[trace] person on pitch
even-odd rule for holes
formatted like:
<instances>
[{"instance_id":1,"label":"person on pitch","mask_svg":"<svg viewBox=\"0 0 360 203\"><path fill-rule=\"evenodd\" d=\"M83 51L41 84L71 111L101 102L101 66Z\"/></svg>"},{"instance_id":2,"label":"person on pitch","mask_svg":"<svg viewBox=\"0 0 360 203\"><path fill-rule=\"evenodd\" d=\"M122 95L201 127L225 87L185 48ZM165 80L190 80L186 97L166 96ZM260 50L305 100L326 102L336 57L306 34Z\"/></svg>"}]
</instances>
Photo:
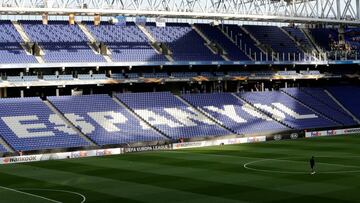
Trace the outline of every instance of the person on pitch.
<instances>
[{"instance_id":1,"label":"person on pitch","mask_svg":"<svg viewBox=\"0 0 360 203\"><path fill-rule=\"evenodd\" d=\"M316 173L315 170L315 160L313 155L310 160L311 174L312 175Z\"/></svg>"}]
</instances>

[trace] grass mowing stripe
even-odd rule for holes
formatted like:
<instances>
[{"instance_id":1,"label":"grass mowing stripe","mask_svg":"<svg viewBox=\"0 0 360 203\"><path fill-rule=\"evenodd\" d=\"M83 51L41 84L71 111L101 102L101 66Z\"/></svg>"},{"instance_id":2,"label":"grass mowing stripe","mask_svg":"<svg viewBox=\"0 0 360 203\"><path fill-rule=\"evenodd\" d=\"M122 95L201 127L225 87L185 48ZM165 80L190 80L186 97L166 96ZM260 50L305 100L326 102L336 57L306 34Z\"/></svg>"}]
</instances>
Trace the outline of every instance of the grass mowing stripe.
<instances>
[{"instance_id":1,"label":"grass mowing stripe","mask_svg":"<svg viewBox=\"0 0 360 203\"><path fill-rule=\"evenodd\" d=\"M313 155L318 158L318 163L323 162L330 165L318 165L325 170L345 169L339 165L359 165L356 158L334 158L338 156L353 156L360 155L360 151L356 144L360 142L359 136L347 136L345 137L327 137L259 143L201 148L167 152L154 152L138 153L106 157L43 162L4 166L0 166L0 178L5 186L12 188L45 188L70 190L84 194L89 200L85 203L98 202L204 202L290 202L295 203L306 201L335 202L358 201L357 192L360 188L360 174L319 174L315 175L269 174L245 170L242 165L247 162L262 159L288 159L294 155L305 162L284 162L258 163L258 167L275 170L279 169L308 170L307 160ZM46 194L40 192L36 194L51 198L59 194ZM344 190L347 195L342 197L338 197ZM331 156L328 158L320 158L320 156ZM76 202L71 200L66 202Z\"/></svg>"},{"instance_id":2,"label":"grass mowing stripe","mask_svg":"<svg viewBox=\"0 0 360 203\"><path fill-rule=\"evenodd\" d=\"M38 198L49 201L50 202L58 203L62 203L62 202L48 198L34 194L18 190L10 188L4 186L0 186L0 188L14 192L27 195L30 196Z\"/></svg>"},{"instance_id":3,"label":"grass mowing stripe","mask_svg":"<svg viewBox=\"0 0 360 203\"><path fill-rule=\"evenodd\" d=\"M149 184L141 184L136 182L115 180L113 177L101 177L102 173L95 173L95 175L84 175L85 173L78 172L78 173L42 168L44 167L36 167L28 165L18 165L18 170L4 170L1 172L20 176L27 177L39 180L46 180L51 183L55 183L67 185L70 184L75 188L90 190L132 200L145 201L149 201L149 196L158 196L159 201L171 201L175 196L176 199L186 201L195 198L200 198L207 199L214 202L234 202L234 200L230 200L215 196L194 193L192 192L186 192L173 189L156 186ZM142 191L142 195L138 195L138 191ZM46 164L38 162L39 165ZM74 168L77 164L73 164ZM28 173L23 172L28 170ZM87 170L91 172L91 169Z\"/></svg>"}]
</instances>

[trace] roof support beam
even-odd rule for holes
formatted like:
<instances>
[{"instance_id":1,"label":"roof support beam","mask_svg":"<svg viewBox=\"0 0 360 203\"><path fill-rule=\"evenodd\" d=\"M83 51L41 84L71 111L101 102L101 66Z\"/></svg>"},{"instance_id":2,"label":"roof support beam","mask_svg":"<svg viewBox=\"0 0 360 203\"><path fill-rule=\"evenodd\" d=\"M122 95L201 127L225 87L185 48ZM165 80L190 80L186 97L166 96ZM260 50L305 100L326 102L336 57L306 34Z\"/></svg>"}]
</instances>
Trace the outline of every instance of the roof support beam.
<instances>
[{"instance_id":1,"label":"roof support beam","mask_svg":"<svg viewBox=\"0 0 360 203\"><path fill-rule=\"evenodd\" d=\"M194 18L226 20L228 19L237 20L271 21L282 22L310 22L329 23L360 24L360 7L359 0L0 0L0 12L8 14L23 14L36 15L46 12L50 15L65 15L71 13L78 15L92 15L96 13L103 15L122 15L133 16L142 15L151 17L158 16L172 18Z\"/></svg>"}]
</instances>

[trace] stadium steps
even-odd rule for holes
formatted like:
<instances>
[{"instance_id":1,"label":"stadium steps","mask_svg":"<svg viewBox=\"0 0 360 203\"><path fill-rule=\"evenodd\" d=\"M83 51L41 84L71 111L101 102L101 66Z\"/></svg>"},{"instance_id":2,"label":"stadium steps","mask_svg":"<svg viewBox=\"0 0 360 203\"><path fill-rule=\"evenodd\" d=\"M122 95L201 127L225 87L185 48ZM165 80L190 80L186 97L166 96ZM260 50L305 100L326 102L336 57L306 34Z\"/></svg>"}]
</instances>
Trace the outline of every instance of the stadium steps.
<instances>
[{"instance_id":1,"label":"stadium steps","mask_svg":"<svg viewBox=\"0 0 360 203\"><path fill-rule=\"evenodd\" d=\"M157 132L163 136L168 139L172 139L172 138L163 132L159 129L154 126L153 126L145 120L142 118L128 106L119 99L117 97L113 96L112 98L114 102L115 102L119 105L123 107L125 109L136 118L147 125L148 126L152 129L153 129Z\"/></svg>"},{"instance_id":2,"label":"stadium steps","mask_svg":"<svg viewBox=\"0 0 360 203\"><path fill-rule=\"evenodd\" d=\"M161 51L162 50L158 50L156 47L155 48L152 44L156 44L158 43L155 37L153 36L152 35L146 28L146 26L138 24L137 23L137 27L143 32L150 42L151 42L151 46L158 54L162 54ZM174 60L171 55L166 54L164 55L170 62L174 62Z\"/></svg>"},{"instance_id":3,"label":"stadium steps","mask_svg":"<svg viewBox=\"0 0 360 203\"><path fill-rule=\"evenodd\" d=\"M356 119L355 117L355 120L353 116L351 116L346 110L348 109L344 109L342 105L340 104L342 103L338 103L338 102L333 96L330 92L326 92L326 90L324 90L325 93L329 95L329 97L333 99L334 102L338 104L339 107L343 109L346 113L343 112L338 109L332 107L322 100L317 97L317 96L312 94L301 88L300 89L301 91L311 96L318 101L330 108L344 115L352 117L354 120L355 121L359 123L360 124Z\"/></svg>"},{"instance_id":4,"label":"stadium steps","mask_svg":"<svg viewBox=\"0 0 360 203\"><path fill-rule=\"evenodd\" d=\"M321 53L322 51L322 50L318 44L317 45L316 41L311 34L310 34L308 29L306 28L300 28L300 29L305 35L307 37L314 47L316 49L317 53Z\"/></svg>"},{"instance_id":5,"label":"stadium steps","mask_svg":"<svg viewBox=\"0 0 360 203\"><path fill-rule=\"evenodd\" d=\"M291 34L281 27L279 27L280 30L290 38L299 49L300 50L305 53L309 52L303 48L299 42L295 40L295 39Z\"/></svg>"},{"instance_id":6,"label":"stadium steps","mask_svg":"<svg viewBox=\"0 0 360 203\"><path fill-rule=\"evenodd\" d=\"M266 51L260 46L259 45L263 44L249 32L245 27L241 26L239 26L242 31L248 35L249 35L250 38L255 41L256 44L255 45L262 53L263 54L265 55L266 53Z\"/></svg>"},{"instance_id":7,"label":"stadium steps","mask_svg":"<svg viewBox=\"0 0 360 203\"><path fill-rule=\"evenodd\" d=\"M229 131L234 134L238 134L235 131L227 127L222 124L217 120L209 114L202 110L203 109L198 108L195 106L194 106L185 99L180 96L177 95L173 95L186 105L191 107L195 109L204 115L209 119L215 123L219 126L228 131Z\"/></svg>"},{"instance_id":8,"label":"stadium steps","mask_svg":"<svg viewBox=\"0 0 360 203\"><path fill-rule=\"evenodd\" d=\"M287 95L288 96L292 98L298 102L302 105L311 110L314 112L315 112L319 114L323 117L339 125L344 126L345 124L338 121L330 117L319 111L304 103L298 98L293 96L282 90L281 91L282 93Z\"/></svg>"},{"instance_id":9,"label":"stadium steps","mask_svg":"<svg viewBox=\"0 0 360 203\"><path fill-rule=\"evenodd\" d=\"M267 116L288 128L294 130L292 129L296 129L295 128L285 123L280 120L277 119L271 115L271 114L256 107L249 101L244 98L243 98L236 94L232 93L232 95L241 101L249 105L259 112Z\"/></svg>"},{"instance_id":10,"label":"stadium steps","mask_svg":"<svg viewBox=\"0 0 360 203\"><path fill-rule=\"evenodd\" d=\"M329 91L325 89L324 91L330 96L328 97L331 97L335 103L336 103L350 116L359 124L360 124L360 120L350 111L339 102Z\"/></svg>"},{"instance_id":11,"label":"stadium steps","mask_svg":"<svg viewBox=\"0 0 360 203\"><path fill-rule=\"evenodd\" d=\"M228 38L232 43L236 45L239 49L240 50L248 57L252 60L254 61L254 58L245 51L238 45L236 43L233 38L230 37L232 36L230 36L222 29L218 26L216 26L218 30L219 29L224 35L224 36Z\"/></svg>"},{"instance_id":12,"label":"stadium steps","mask_svg":"<svg viewBox=\"0 0 360 203\"><path fill-rule=\"evenodd\" d=\"M211 44L211 41L196 25L192 25L192 29L202 38L203 38L206 43L205 47L206 46L209 50L211 50L212 53L216 55L218 54L216 50L213 49L208 45ZM226 61L231 61L227 56L223 55L220 56Z\"/></svg>"},{"instance_id":13,"label":"stadium steps","mask_svg":"<svg viewBox=\"0 0 360 203\"><path fill-rule=\"evenodd\" d=\"M70 127L82 138L87 141L90 145L91 146L97 146L97 144L91 139L83 133L82 133L80 129L78 128L65 117L50 101L46 100L42 101L49 107L51 111L52 111L56 114Z\"/></svg>"},{"instance_id":14,"label":"stadium steps","mask_svg":"<svg viewBox=\"0 0 360 203\"><path fill-rule=\"evenodd\" d=\"M22 39L25 43L31 43L31 42L30 38L29 38L21 24L17 21L12 21L12 23ZM34 56L38 62L39 63L45 63L45 62L42 56L35 56L34 54ZM21 45L25 51L28 55L32 55L26 49L24 45L25 44L21 44ZM40 51L41 55L44 55L44 51L43 51L40 46Z\"/></svg>"},{"instance_id":15,"label":"stadium steps","mask_svg":"<svg viewBox=\"0 0 360 203\"><path fill-rule=\"evenodd\" d=\"M13 153L16 151L10 146L12 145L8 144L0 135L0 145L2 145L8 152Z\"/></svg>"},{"instance_id":16,"label":"stadium steps","mask_svg":"<svg viewBox=\"0 0 360 203\"><path fill-rule=\"evenodd\" d=\"M96 39L87 28L86 25L81 22L76 22L79 27L85 35L86 36L90 43L95 44L97 42ZM111 63L112 61L111 57L106 55L102 55L106 61ZM89 45L89 46L94 53L98 55L100 54L95 50L93 46Z\"/></svg>"}]
</instances>

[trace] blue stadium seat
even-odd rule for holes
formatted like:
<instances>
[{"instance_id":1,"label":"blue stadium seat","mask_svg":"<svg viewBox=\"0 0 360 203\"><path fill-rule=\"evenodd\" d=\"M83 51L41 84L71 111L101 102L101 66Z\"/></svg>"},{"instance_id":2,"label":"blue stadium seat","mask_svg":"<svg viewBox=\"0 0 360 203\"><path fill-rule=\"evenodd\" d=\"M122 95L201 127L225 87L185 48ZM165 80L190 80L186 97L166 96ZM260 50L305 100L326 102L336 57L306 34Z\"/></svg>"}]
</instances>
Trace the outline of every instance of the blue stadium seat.
<instances>
[{"instance_id":1,"label":"blue stadium seat","mask_svg":"<svg viewBox=\"0 0 360 203\"><path fill-rule=\"evenodd\" d=\"M205 45L205 41L196 33L189 24L183 23L167 23L166 27L158 27L153 23L148 23L146 27L155 38L159 42L166 44L172 52L172 56L175 61L223 61L222 56L213 54Z\"/></svg>"},{"instance_id":2,"label":"blue stadium seat","mask_svg":"<svg viewBox=\"0 0 360 203\"><path fill-rule=\"evenodd\" d=\"M89 22L86 22L87 26L92 34L96 38L98 42L102 42L106 44L110 48L111 54L111 59L115 62L139 62L164 61L168 61L164 55L156 53L156 52L151 46L149 41L146 37L144 33L133 23L128 22L126 26L113 25L105 22L98 26L93 25Z\"/></svg>"},{"instance_id":3,"label":"blue stadium seat","mask_svg":"<svg viewBox=\"0 0 360 203\"><path fill-rule=\"evenodd\" d=\"M25 31L28 35L32 42L37 42L40 46L45 52L44 58L45 62L53 63L72 62L106 62L103 56L94 52L88 44L88 40L86 36L78 26L79 25L71 25L67 22L63 21L50 21L48 25L43 25L41 21L20 21Z\"/></svg>"},{"instance_id":4,"label":"blue stadium seat","mask_svg":"<svg viewBox=\"0 0 360 203\"><path fill-rule=\"evenodd\" d=\"M0 99L0 134L16 151L24 151L48 149L65 148L89 146L89 143L83 139L74 131L69 127L55 114L46 106L40 98L10 98L8 99Z\"/></svg>"},{"instance_id":5,"label":"blue stadium seat","mask_svg":"<svg viewBox=\"0 0 360 203\"><path fill-rule=\"evenodd\" d=\"M165 140L166 138L145 124L123 107L118 104L107 95L85 95L83 96L72 96L52 97L48 97L49 101L67 117L85 134L99 145L120 144L139 142L152 141ZM78 118L70 118L74 113Z\"/></svg>"},{"instance_id":6,"label":"blue stadium seat","mask_svg":"<svg viewBox=\"0 0 360 203\"><path fill-rule=\"evenodd\" d=\"M263 110L263 111L280 121L295 129L301 130L315 128L322 128L339 126L341 125L322 116L318 113L310 109L284 93L279 91L271 91L269 92L252 92L240 93L239 96L259 109Z\"/></svg>"},{"instance_id":7,"label":"blue stadium seat","mask_svg":"<svg viewBox=\"0 0 360 203\"><path fill-rule=\"evenodd\" d=\"M225 126L231 129L235 132L239 134L273 133L289 130L287 127L272 119L266 115L260 112L251 106L243 102L231 94L229 93L213 93L209 94L186 94L182 95L183 98L194 106L217 120Z\"/></svg>"},{"instance_id":8,"label":"blue stadium seat","mask_svg":"<svg viewBox=\"0 0 360 203\"><path fill-rule=\"evenodd\" d=\"M198 112L193 108L187 105L170 93L168 92L155 92L153 93L125 93L116 95L119 99L145 120L164 133L174 139L183 138L200 137L215 136L228 135L232 133L220 127L217 124Z\"/></svg>"}]
</instances>

